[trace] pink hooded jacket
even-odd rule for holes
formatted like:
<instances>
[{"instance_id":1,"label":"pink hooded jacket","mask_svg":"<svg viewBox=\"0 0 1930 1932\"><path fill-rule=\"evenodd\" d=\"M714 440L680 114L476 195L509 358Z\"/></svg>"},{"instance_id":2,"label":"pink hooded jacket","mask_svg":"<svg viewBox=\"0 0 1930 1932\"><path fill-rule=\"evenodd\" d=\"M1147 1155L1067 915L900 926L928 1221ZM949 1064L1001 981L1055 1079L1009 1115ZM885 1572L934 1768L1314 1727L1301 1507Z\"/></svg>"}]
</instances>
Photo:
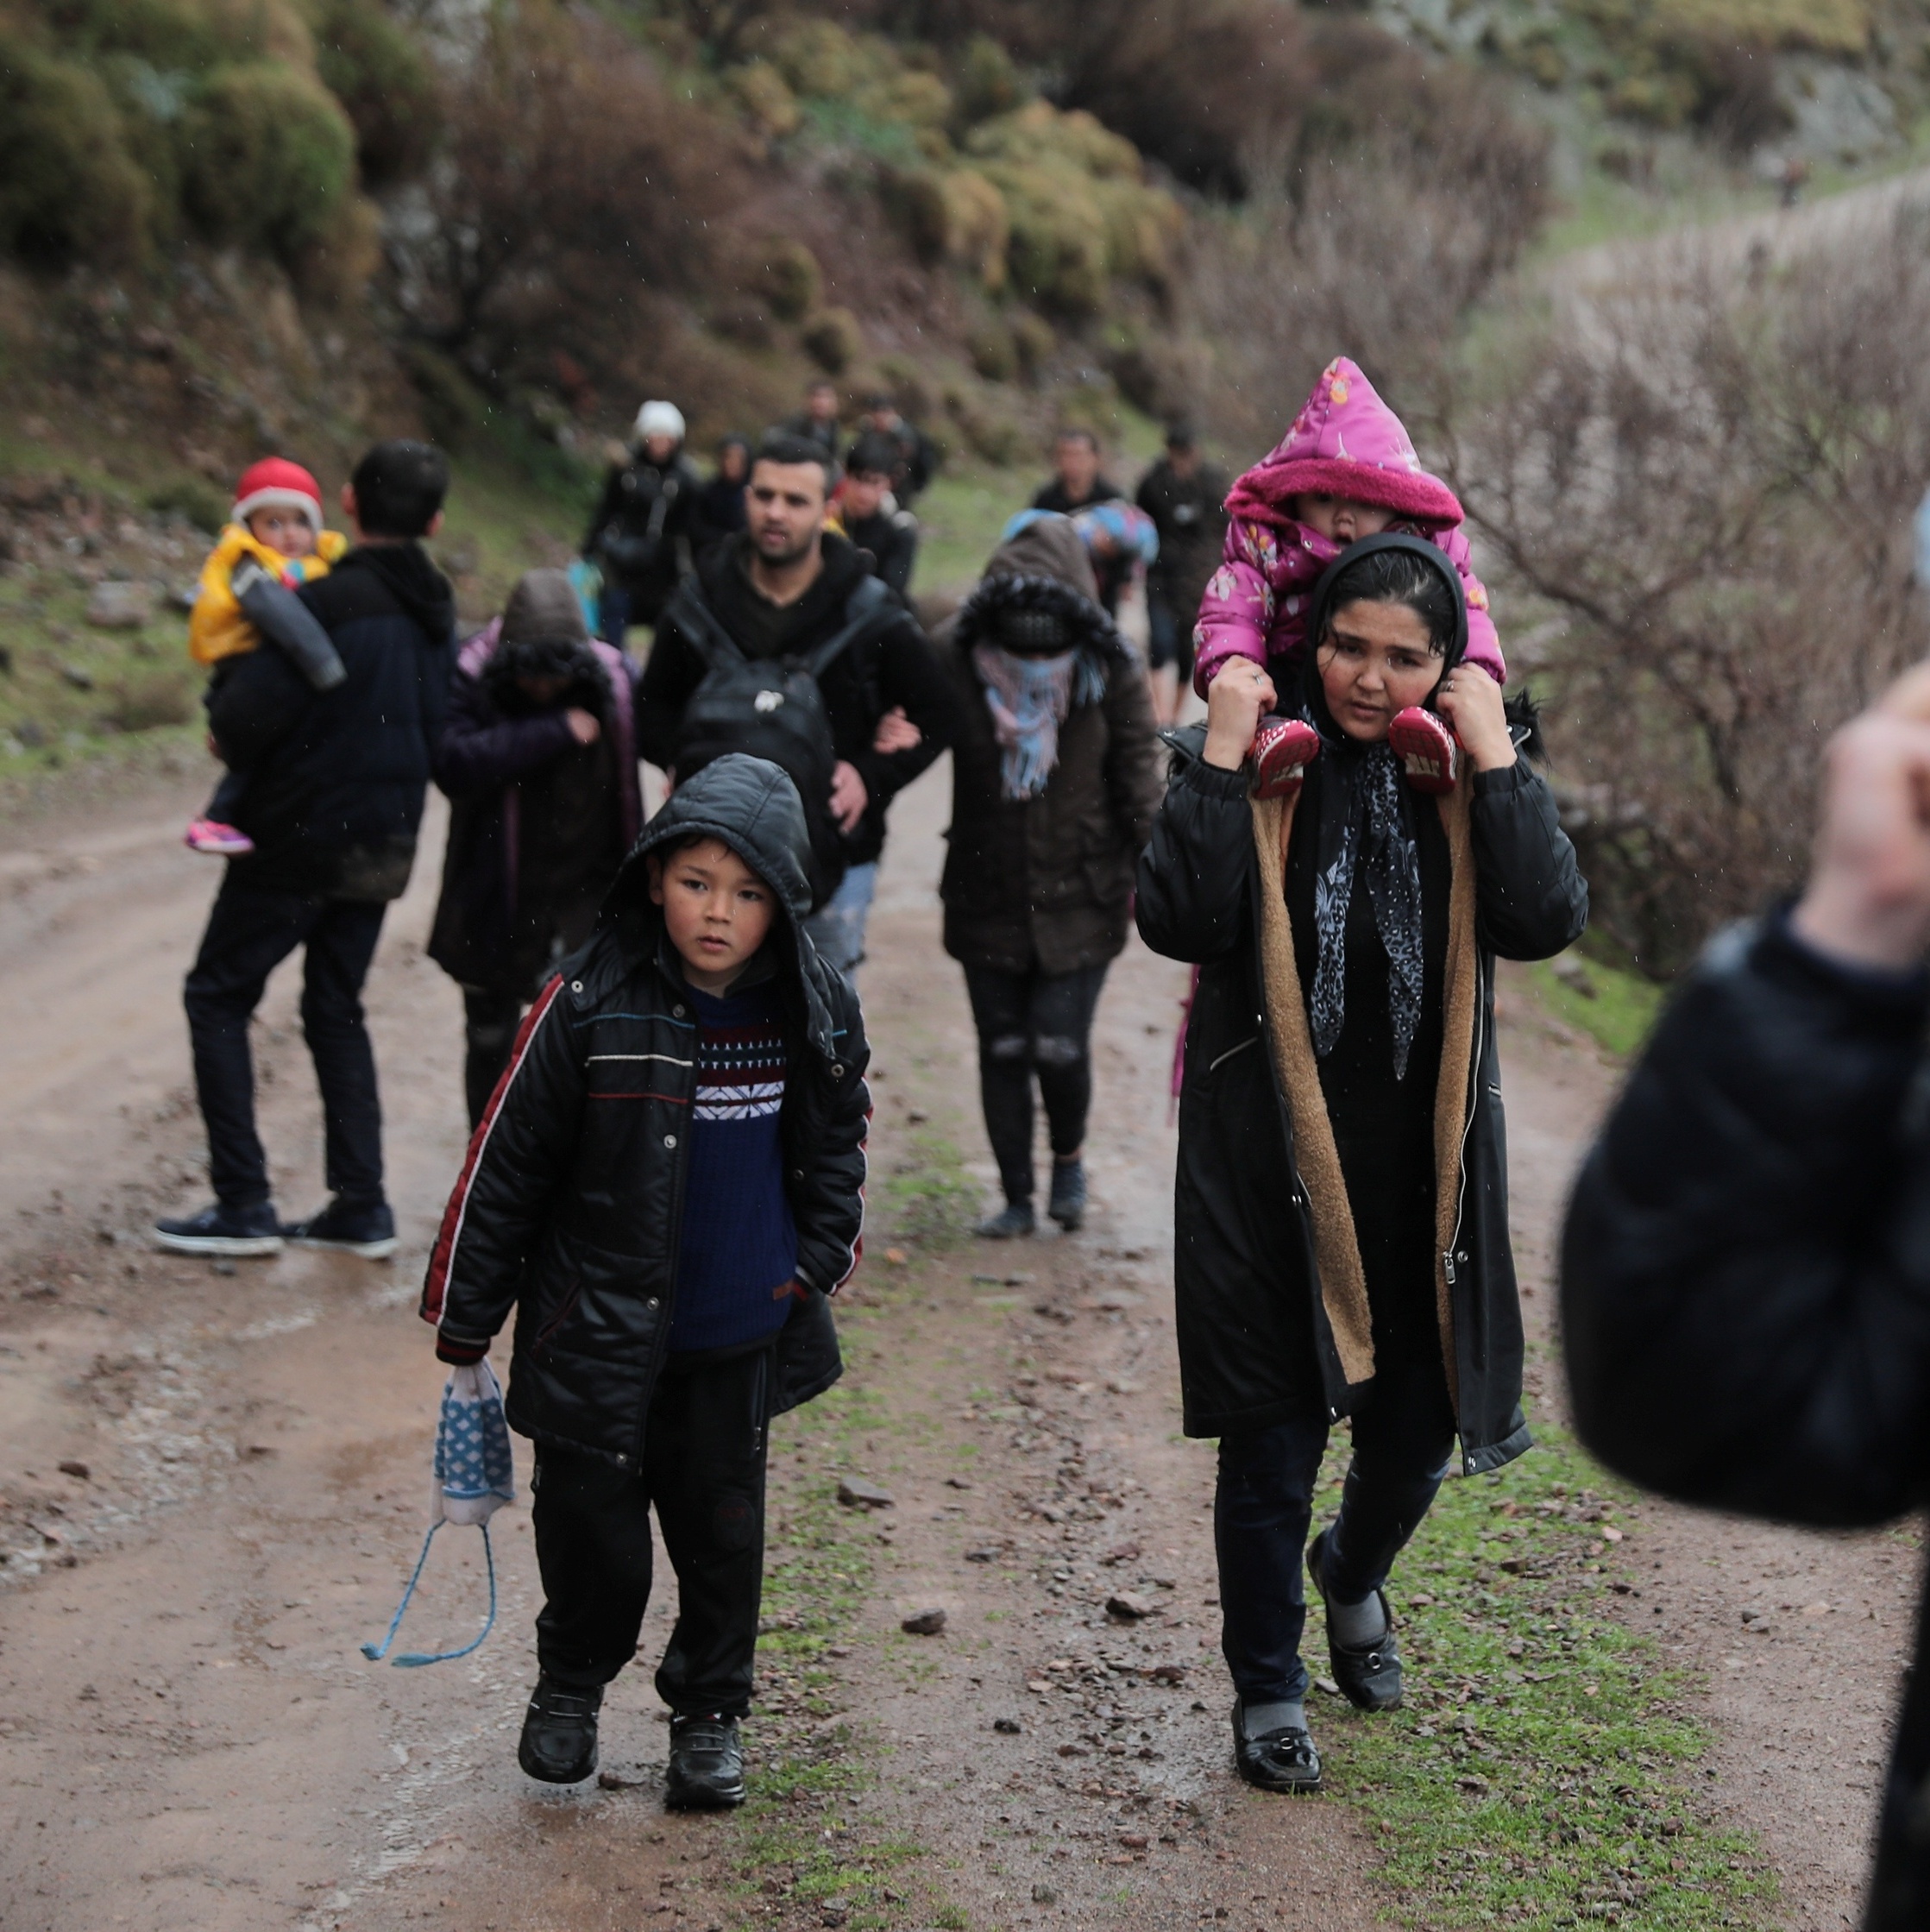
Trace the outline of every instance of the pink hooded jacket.
<instances>
[{"instance_id":1,"label":"pink hooded jacket","mask_svg":"<svg viewBox=\"0 0 1930 1932\"><path fill-rule=\"evenodd\" d=\"M1485 588L1472 572L1461 506L1449 488L1424 470L1405 428L1353 362L1342 356L1329 363L1281 444L1236 481L1225 502L1230 517L1221 564L1204 592L1195 630L1197 690L1202 696L1227 659L1238 655L1264 665L1271 659L1298 660L1304 645L1306 610L1317 578L1343 548L1293 519L1291 505L1301 493L1330 494L1397 512L1395 529L1428 537L1445 553L1462 578L1468 609L1468 659L1505 683L1506 667Z\"/></svg>"}]
</instances>

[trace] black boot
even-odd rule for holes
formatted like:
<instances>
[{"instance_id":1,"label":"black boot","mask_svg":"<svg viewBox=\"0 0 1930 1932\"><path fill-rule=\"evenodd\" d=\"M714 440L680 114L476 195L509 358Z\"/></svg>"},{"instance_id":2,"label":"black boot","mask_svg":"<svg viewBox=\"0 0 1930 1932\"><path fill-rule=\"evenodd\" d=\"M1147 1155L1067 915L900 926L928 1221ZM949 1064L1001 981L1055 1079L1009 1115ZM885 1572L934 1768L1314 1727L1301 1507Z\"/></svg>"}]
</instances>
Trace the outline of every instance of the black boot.
<instances>
[{"instance_id":1,"label":"black boot","mask_svg":"<svg viewBox=\"0 0 1930 1932\"><path fill-rule=\"evenodd\" d=\"M1242 1779L1262 1789L1294 1795L1311 1795L1321 1789L1322 1766L1320 1757L1304 1722L1304 1707L1289 1702L1248 1706L1243 1701L1235 1705L1233 1718L1236 1770Z\"/></svg>"},{"instance_id":2,"label":"black boot","mask_svg":"<svg viewBox=\"0 0 1930 1932\"><path fill-rule=\"evenodd\" d=\"M1329 1652L1335 1681L1345 1697L1358 1709L1370 1713L1398 1709L1402 1698L1401 1663L1390 1608L1384 1592L1377 1592L1385 1625L1381 1635L1369 1643L1356 1646L1344 1646L1335 1638L1331 1609L1329 1605ZM1329 1603L1323 1573L1330 1529L1318 1535L1306 1551L1306 1570L1324 1605Z\"/></svg>"},{"instance_id":3,"label":"black boot","mask_svg":"<svg viewBox=\"0 0 1930 1932\"><path fill-rule=\"evenodd\" d=\"M1087 1182L1082 1160L1076 1158L1070 1161L1053 1161L1047 1213L1067 1234L1079 1228L1087 1205Z\"/></svg>"},{"instance_id":4,"label":"black boot","mask_svg":"<svg viewBox=\"0 0 1930 1932\"><path fill-rule=\"evenodd\" d=\"M745 1796L741 1743L737 1719L715 1715L672 1717L670 1730L670 1749L666 1783L666 1805L672 1809L722 1809L742 1804Z\"/></svg>"},{"instance_id":5,"label":"black boot","mask_svg":"<svg viewBox=\"0 0 1930 1932\"><path fill-rule=\"evenodd\" d=\"M975 1226L974 1233L980 1239L1009 1239L1028 1237L1035 1231L1036 1223L1034 1208L1029 1199L1010 1200L1001 1211L981 1221Z\"/></svg>"},{"instance_id":6,"label":"black boot","mask_svg":"<svg viewBox=\"0 0 1930 1932\"><path fill-rule=\"evenodd\" d=\"M550 1784L573 1784L590 1777L597 1765L597 1721L603 1694L601 1686L583 1691L562 1685L541 1673L527 1708L519 1749L519 1764L529 1777Z\"/></svg>"}]
</instances>

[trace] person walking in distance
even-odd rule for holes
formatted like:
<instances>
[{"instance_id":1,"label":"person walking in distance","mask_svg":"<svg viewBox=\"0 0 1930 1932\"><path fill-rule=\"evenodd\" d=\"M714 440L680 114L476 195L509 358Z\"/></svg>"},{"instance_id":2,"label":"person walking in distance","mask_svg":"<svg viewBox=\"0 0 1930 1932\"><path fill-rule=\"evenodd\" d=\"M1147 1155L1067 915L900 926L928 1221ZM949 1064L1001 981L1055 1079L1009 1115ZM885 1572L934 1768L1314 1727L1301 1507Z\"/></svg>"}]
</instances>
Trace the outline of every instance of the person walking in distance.
<instances>
[{"instance_id":1,"label":"person walking in distance","mask_svg":"<svg viewBox=\"0 0 1930 1932\"><path fill-rule=\"evenodd\" d=\"M1590 1450L1630 1480L1700 1507L1837 1531L1870 1528L1920 1513L1930 1482L1930 1147L1923 1134L1927 1029L1930 1016L1930 669L1918 667L1830 745L1811 874L1799 897L1719 936L1673 997L1577 1180L1562 1247L1562 1322L1576 1426ZM1930 1916L1930 1621L1921 1605L1881 1798L1863 1932L1920 1932ZM1887 1624L1861 1644L1872 1677L1891 1682L1901 1624ZM1843 1758L1829 1753L1823 1773L1840 1779Z\"/></svg>"},{"instance_id":2,"label":"person walking in distance","mask_svg":"<svg viewBox=\"0 0 1930 1932\"><path fill-rule=\"evenodd\" d=\"M781 427L791 435L817 445L826 458L835 461L840 439L839 399L836 384L820 377L807 387L802 407L787 418Z\"/></svg>"},{"instance_id":3,"label":"person walking in distance","mask_svg":"<svg viewBox=\"0 0 1930 1932\"><path fill-rule=\"evenodd\" d=\"M787 775L768 761L726 754L682 783L651 823L611 889L595 934L543 989L469 1149L434 1249L421 1302L443 1362L479 1362L513 1314L506 1418L536 1443L532 1521L544 1601L536 1621L539 1675L525 1717L518 1759L531 1778L570 1784L594 1772L603 1690L633 1658L652 1585L651 1511L677 1580L677 1617L655 1678L671 1715L666 1799L674 1808L727 1809L745 1797L739 1724L751 1705L760 1608L768 1423L834 1382L841 1368L829 1300L857 1266L863 1212L868 1054L856 994L819 960L803 928L809 848L801 803Z\"/></svg>"},{"instance_id":4,"label":"person walking in distance","mask_svg":"<svg viewBox=\"0 0 1930 1932\"><path fill-rule=\"evenodd\" d=\"M1084 428L1071 427L1060 430L1053 443L1053 477L1034 494L1032 508L1069 517L1103 503L1123 500L1123 493L1103 474L1102 453L1097 434ZM1091 543L1101 604L1110 616L1116 615L1120 595L1131 576L1135 557L1100 534Z\"/></svg>"},{"instance_id":5,"label":"person walking in distance","mask_svg":"<svg viewBox=\"0 0 1930 1932\"><path fill-rule=\"evenodd\" d=\"M1520 1406L1523 1340L1509 1233L1493 1012L1494 960L1552 956L1581 935L1587 897L1548 787L1520 756L1498 683L1465 661L1467 611L1453 563L1425 539L1390 534L1346 548L1317 585L1301 689L1279 693L1260 665L1235 658L1213 680L1206 725L1174 733L1181 753L1138 875L1137 924L1154 951L1200 966L1185 1046L1175 1202L1175 1282L1185 1432L1219 1438L1215 1531L1238 1775L1270 1790L1317 1790L1322 1765L1304 1709L1303 1552L1330 1427L1349 1418L1354 1451L1338 1515L1305 1549L1305 1568L1324 1602L1330 1672L1348 1701L1372 1713L1400 1702L1401 1662L1386 1588L1394 1560L1430 1507L1459 1439L1464 1474L1497 1469L1531 1446ZM1397 748L1411 708L1433 705L1459 738L1454 760L1408 760ZM1292 720L1273 727L1256 758L1256 727L1275 708Z\"/></svg>"},{"instance_id":6,"label":"person walking in distance","mask_svg":"<svg viewBox=\"0 0 1930 1932\"><path fill-rule=\"evenodd\" d=\"M395 1249L394 1219L385 1194L377 1076L360 996L388 904L405 889L450 683L455 612L451 588L420 545L439 527L449 471L442 452L417 442L377 444L358 463L342 500L356 541L328 575L297 593L338 652L344 677L318 692L282 651L256 651L236 658L208 705L211 732L224 759L253 773L236 816L254 849L229 860L184 994L216 1201L194 1216L157 1222L156 1240L173 1251L221 1255L268 1255L288 1241L380 1258ZM248 1026L272 969L299 947L305 953L301 1020L324 1104L329 1205L310 1218L285 1226L276 1219L266 1156L256 1130Z\"/></svg>"},{"instance_id":7,"label":"person walking in distance","mask_svg":"<svg viewBox=\"0 0 1930 1932\"><path fill-rule=\"evenodd\" d=\"M1148 627L1148 658L1156 718L1162 726L1176 721L1179 691L1191 679L1193 657L1192 632L1203 595L1219 563L1228 520L1223 506L1229 480L1219 467L1204 460L1191 425L1179 422L1167 430L1163 456L1147 471L1136 493L1135 503L1152 519L1159 538L1158 554L1148 569L1146 587Z\"/></svg>"},{"instance_id":8,"label":"person walking in distance","mask_svg":"<svg viewBox=\"0 0 1930 1932\"><path fill-rule=\"evenodd\" d=\"M602 898L642 827L631 661L611 644L591 640L566 572L546 569L525 574L500 617L460 648L447 722L435 756L434 778L452 802L448 849L428 953L462 987L466 1027L465 1092L472 1130L508 1061L521 1015L562 959L589 939Z\"/></svg>"},{"instance_id":9,"label":"person walking in distance","mask_svg":"<svg viewBox=\"0 0 1930 1932\"><path fill-rule=\"evenodd\" d=\"M915 619L871 572L867 557L824 525L835 468L814 444L775 431L761 442L751 474L748 531L709 551L666 610L639 690L639 743L644 757L673 773L678 784L723 752L749 752L782 763L798 786L812 838L813 938L820 953L842 972L858 964L890 799L939 756L952 737L951 693Z\"/></svg>"},{"instance_id":10,"label":"person walking in distance","mask_svg":"<svg viewBox=\"0 0 1930 1932\"><path fill-rule=\"evenodd\" d=\"M870 554L876 574L898 597L906 598L918 548L919 525L908 509L901 507L893 493L892 476L896 454L889 441L868 433L852 445L846 473L837 492L834 505L835 527L862 551Z\"/></svg>"},{"instance_id":11,"label":"person walking in distance","mask_svg":"<svg viewBox=\"0 0 1930 1932\"><path fill-rule=\"evenodd\" d=\"M1046 1109L1053 1159L1047 1212L1068 1232L1079 1227L1088 1200L1083 1150L1091 1096L1091 1024L1110 964L1126 942L1134 867L1161 796L1149 696L1134 656L1097 602L1091 559L1069 519L1041 514L995 551L978 585L935 638L954 688L953 811L941 884L946 951L963 964L978 1035L983 1108L1006 1201L977 1231L990 1239L1028 1236L1034 1230L1034 1082Z\"/></svg>"},{"instance_id":12,"label":"person walking in distance","mask_svg":"<svg viewBox=\"0 0 1930 1932\"><path fill-rule=\"evenodd\" d=\"M933 439L899 412L895 398L888 392L877 392L867 398L860 425L859 439L868 437L881 438L892 452L889 486L900 506L908 509L931 483L942 461L940 451ZM855 467L849 454L846 467Z\"/></svg>"},{"instance_id":13,"label":"person walking in distance","mask_svg":"<svg viewBox=\"0 0 1930 1932\"><path fill-rule=\"evenodd\" d=\"M745 437L733 434L724 437L716 446L716 472L702 487L699 494L692 541L694 555L738 533L746 527L746 492L752 446Z\"/></svg>"},{"instance_id":14,"label":"person walking in distance","mask_svg":"<svg viewBox=\"0 0 1930 1932\"><path fill-rule=\"evenodd\" d=\"M603 579L599 613L603 639L621 650L631 624L654 625L670 594L692 566L693 543L698 535L702 480L683 451L686 421L672 402L651 400L638 412L631 459L612 468L582 546L583 557L598 566Z\"/></svg>"}]
</instances>

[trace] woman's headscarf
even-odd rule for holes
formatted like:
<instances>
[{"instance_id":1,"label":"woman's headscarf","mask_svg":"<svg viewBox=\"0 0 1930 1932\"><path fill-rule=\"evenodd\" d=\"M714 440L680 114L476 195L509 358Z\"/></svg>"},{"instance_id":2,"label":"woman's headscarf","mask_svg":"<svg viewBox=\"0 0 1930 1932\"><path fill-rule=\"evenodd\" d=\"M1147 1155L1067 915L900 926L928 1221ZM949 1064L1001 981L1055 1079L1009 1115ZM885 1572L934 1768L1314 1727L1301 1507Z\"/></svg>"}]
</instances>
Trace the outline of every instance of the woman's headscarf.
<instances>
[{"instance_id":1,"label":"woman's headscarf","mask_svg":"<svg viewBox=\"0 0 1930 1932\"><path fill-rule=\"evenodd\" d=\"M1309 998L1311 1030L1317 1059L1331 1053L1345 1023L1346 927L1356 880L1364 876L1377 930L1389 960L1388 993L1397 1079L1405 1079L1409 1052L1419 1027L1424 968L1420 869L1413 800L1389 743L1363 744L1342 731L1327 704L1317 663L1318 648L1335 605L1336 587L1352 565L1377 552L1400 550L1422 559L1451 589L1455 617L1441 668L1443 679L1465 653L1468 629L1465 599L1456 574L1439 548L1417 537L1380 534L1349 545L1326 570L1315 589L1308 625L1300 714L1318 731L1323 740L1315 884L1317 966Z\"/></svg>"}]
</instances>

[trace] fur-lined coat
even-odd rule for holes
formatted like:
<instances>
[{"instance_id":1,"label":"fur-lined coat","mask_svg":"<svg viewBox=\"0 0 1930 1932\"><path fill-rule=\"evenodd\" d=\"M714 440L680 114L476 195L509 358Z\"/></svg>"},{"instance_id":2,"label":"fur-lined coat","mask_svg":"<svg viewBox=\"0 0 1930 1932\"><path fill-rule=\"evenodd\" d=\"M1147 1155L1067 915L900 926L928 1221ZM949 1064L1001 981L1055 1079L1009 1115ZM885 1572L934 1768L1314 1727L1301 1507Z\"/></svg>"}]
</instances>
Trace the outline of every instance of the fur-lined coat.
<instances>
[{"instance_id":1,"label":"fur-lined coat","mask_svg":"<svg viewBox=\"0 0 1930 1932\"><path fill-rule=\"evenodd\" d=\"M1098 603L1092 564L1071 521L1053 516L1028 526L996 551L978 587L934 637L956 694L957 735L952 747L954 806L941 884L946 950L963 963L1004 972L1062 974L1111 960L1125 945L1135 865L1159 806L1160 786L1149 689L1142 669ZM1074 702L1058 734L1058 761L1041 796L1023 802L1006 798L1001 779L1001 752L971 648L990 634L998 610L1009 607L1050 610L1063 619L1077 645L1103 674L1103 695L1097 702Z\"/></svg>"}]
</instances>

